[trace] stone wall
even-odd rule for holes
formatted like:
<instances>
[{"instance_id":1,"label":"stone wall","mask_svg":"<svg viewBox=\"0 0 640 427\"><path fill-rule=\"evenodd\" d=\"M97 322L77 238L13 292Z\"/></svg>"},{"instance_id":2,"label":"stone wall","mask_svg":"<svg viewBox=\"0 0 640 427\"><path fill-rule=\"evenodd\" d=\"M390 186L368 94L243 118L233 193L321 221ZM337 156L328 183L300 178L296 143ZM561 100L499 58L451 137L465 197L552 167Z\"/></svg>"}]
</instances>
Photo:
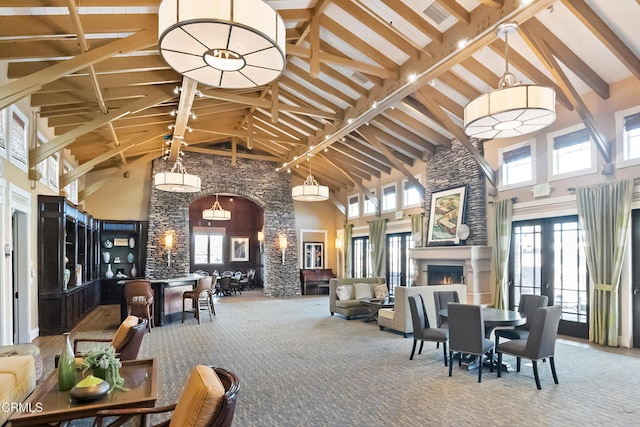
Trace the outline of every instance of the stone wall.
<instances>
[{"instance_id":1,"label":"stone wall","mask_svg":"<svg viewBox=\"0 0 640 427\"><path fill-rule=\"evenodd\" d=\"M465 185L468 185L464 216L464 222L470 227L470 236L466 243L468 245L487 245L486 204L486 179L475 159L459 141L453 141L451 149L437 148L435 154L431 155L427 160L425 194L425 229L428 230L431 198L431 193ZM475 146L483 155L483 148L481 142L475 142Z\"/></svg>"},{"instance_id":2,"label":"stone wall","mask_svg":"<svg viewBox=\"0 0 640 427\"><path fill-rule=\"evenodd\" d=\"M151 278L179 277L189 272L189 206L191 202L205 196L224 193L243 197L254 202L264 209L264 295L276 297L300 295L301 290L298 265L297 241L293 203L291 195L291 178L289 174L275 172L275 163L237 158L237 164L232 166L230 157L208 155L196 153L188 153L184 156L183 163L188 173L200 176L202 180L202 191L198 193L174 193L152 189L150 200L148 250L145 276ZM153 162L152 175L158 172L169 171L173 165L169 162L160 159ZM164 239L167 232L174 233L170 267L167 262L167 252L164 247ZM284 264L282 260L282 253L278 246L278 240L281 235L287 235L287 248Z\"/></svg>"}]
</instances>

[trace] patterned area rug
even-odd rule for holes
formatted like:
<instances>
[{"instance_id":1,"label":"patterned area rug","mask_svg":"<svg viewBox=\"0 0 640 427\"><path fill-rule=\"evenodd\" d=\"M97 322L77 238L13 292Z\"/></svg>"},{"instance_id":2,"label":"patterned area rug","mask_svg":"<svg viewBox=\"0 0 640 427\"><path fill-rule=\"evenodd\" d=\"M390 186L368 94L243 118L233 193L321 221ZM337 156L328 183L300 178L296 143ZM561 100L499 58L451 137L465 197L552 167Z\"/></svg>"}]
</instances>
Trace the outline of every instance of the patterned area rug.
<instances>
[{"instance_id":1,"label":"patterned area rug","mask_svg":"<svg viewBox=\"0 0 640 427\"><path fill-rule=\"evenodd\" d=\"M542 390L536 389L530 364L523 360L522 373L505 373L501 379L485 370L481 384L477 383L477 372L454 366L452 378L444 366L442 352L430 343L426 343L423 353L409 361L412 339L386 331L380 331L376 324L329 315L327 296L316 296L282 299L263 298L255 291L241 296L223 297L216 301L216 315L212 322L204 312L201 326L193 319L156 328L145 336L140 357L157 357L160 370L159 405L173 403L179 396L189 373L195 364L215 365L231 370L239 376L241 386L234 421L235 426L249 427L284 426L378 426L459 425L537 426L635 425L640 417L637 392L640 388L640 350L625 350L629 355L575 341L560 340L557 345L556 365L560 384L555 386L547 363L540 363ZM515 365L515 360L505 355L505 361Z\"/></svg>"}]
</instances>

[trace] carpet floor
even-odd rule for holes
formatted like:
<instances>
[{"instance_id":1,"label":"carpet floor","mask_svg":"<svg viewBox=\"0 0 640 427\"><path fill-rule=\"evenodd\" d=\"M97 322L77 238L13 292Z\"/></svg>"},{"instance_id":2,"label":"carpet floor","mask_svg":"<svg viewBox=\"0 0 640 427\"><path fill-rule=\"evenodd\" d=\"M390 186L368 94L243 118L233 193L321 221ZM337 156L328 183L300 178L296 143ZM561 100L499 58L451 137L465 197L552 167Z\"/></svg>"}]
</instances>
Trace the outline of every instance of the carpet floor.
<instances>
[{"instance_id":1,"label":"carpet floor","mask_svg":"<svg viewBox=\"0 0 640 427\"><path fill-rule=\"evenodd\" d=\"M240 389L233 425L242 427L327 426L447 426L451 425L546 426L637 425L640 414L637 396L640 389L640 349L609 349L574 340L559 339L556 351L556 364L560 385L554 385L548 363L539 364L542 390L536 389L530 364L523 360L521 373L505 373L501 379L485 370L481 384L477 383L477 371L469 371L454 365L452 378L443 364L442 349L436 349L434 344L425 343L423 353L409 360L412 339L387 331L380 331L375 323L365 323L357 319L348 321L340 315L329 316L327 296L308 296L282 299L261 297L259 290L216 300L216 315L211 322L205 312L200 325L193 319L156 328L145 336L139 358L157 357L159 365L159 406L177 401L189 373L195 364L214 365L233 371L240 378ZM101 306L84 321L74 336L109 335L104 325L118 326L118 306ZM505 361L515 366L515 359L505 355Z\"/></svg>"}]
</instances>

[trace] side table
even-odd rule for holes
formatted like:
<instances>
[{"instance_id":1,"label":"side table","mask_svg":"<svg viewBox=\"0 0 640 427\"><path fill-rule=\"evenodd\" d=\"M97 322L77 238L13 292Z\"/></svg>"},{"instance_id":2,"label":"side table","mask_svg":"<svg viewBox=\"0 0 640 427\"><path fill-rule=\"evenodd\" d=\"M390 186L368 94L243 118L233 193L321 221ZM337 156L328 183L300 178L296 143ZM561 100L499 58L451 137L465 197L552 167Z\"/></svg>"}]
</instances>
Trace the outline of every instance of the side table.
<instances>
[{"instance_id":1,"label":"side table","mask_svg":"<svg viewBox=\"0 0 640 427\"><path fill-rule=\"evenodd\" d=\"M378 310L382 308L394 308L394 299L393 295L383 299L369 298L361 299L361 304L369 310L369 314L367 318L363 319L363 322L368 322L377 321L378 315Z\"/></svg>"}]
</instances>

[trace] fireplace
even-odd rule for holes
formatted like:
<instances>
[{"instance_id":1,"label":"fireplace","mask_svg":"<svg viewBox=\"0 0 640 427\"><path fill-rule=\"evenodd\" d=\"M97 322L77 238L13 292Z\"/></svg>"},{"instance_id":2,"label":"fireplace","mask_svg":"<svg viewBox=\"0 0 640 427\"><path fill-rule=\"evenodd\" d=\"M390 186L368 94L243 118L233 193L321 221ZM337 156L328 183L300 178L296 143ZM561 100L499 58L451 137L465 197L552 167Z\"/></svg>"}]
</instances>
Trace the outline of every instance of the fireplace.
<instances>
[{"instance_id":1,"label":"fireplace","mask_svg":"<svg viewBox=\"0 0 640 427\"><path fill-rule=\"evenodd\" d=\"M451 280L458 283L464 282L467 288L467 302L473 304L490 304L492 300L492 289L491 270L492 248L487 246L472 245L467 246L421 247L410 249L410 256L415 269L415 274L412 284L418 286L436 284L441 280L430 276L434 271L434 266L436 271L443 267L447 268L447 273L441 273L451 275L450 267L458 267L459 280Z\"/></svg>"},{"instance_id":2,"label":"fireplace","mask_svg":"<svg viewBox=\"0 0 640 427\"><path fill-rule=\"evenodd\" d=\"M429 264L427 267L427 285L464 284L464 270L463 266L457 265L439 265Z\"/></svg>"}]
</instances>

